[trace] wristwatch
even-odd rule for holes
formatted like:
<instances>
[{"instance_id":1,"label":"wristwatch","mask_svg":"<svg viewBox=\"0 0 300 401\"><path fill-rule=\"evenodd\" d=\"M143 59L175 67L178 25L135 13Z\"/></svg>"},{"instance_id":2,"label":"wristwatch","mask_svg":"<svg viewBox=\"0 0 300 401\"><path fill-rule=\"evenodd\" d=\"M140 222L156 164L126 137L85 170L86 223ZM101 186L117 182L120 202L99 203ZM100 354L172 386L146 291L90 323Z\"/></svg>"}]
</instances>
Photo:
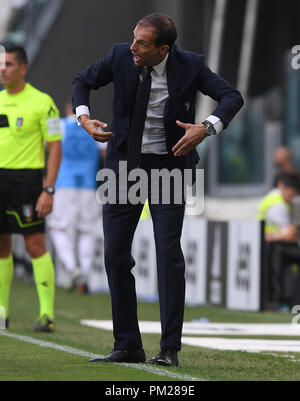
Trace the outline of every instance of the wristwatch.
<instances>
[{"instance_id":1,"label":"wristwatch","mask_svg":"<svg viewBox=\"0 0 300 401\"><path fill-rule=\"evenodd\" d=\"M55 191L55 188L52 186L46 186L43 188L43 192L44 191L51 195L54 195Z\"/></svg>"},{"instance_id":2,"label":"wristwatch","mask_svg":"<svg viewBox=\"0 0 300 401\"><path fill-rule=\"evenodd\" d=\"M201 123L205 126L205 131L204 131L207 136L217 135L217 133L213 125L210 121L206 120Z\"/></svg>"}]
</instances>

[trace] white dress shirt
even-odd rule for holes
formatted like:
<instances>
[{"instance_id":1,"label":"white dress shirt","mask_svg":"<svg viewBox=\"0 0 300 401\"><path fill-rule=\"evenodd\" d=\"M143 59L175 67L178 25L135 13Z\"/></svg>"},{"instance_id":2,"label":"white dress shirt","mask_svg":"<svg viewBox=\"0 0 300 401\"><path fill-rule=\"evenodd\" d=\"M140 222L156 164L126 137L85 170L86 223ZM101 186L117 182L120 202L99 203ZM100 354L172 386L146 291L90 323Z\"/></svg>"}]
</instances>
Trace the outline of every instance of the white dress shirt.
<instances>
[{"instance_id":1,"label":"white dress shirt","mask_svg":"<svg viewBox=\"0 0 300 401\"><path fill-rule=\"evenodd\" d=\"M160 154L166 154L168 153L166 145L166 136L164 124L164 113L165 105L169 96L167 84L167 80L166 65L168 56L159 64L153 67L151 74L151 90L148 104L142 141L142 146L141 153Z\"/></svg>"}]
</instances>

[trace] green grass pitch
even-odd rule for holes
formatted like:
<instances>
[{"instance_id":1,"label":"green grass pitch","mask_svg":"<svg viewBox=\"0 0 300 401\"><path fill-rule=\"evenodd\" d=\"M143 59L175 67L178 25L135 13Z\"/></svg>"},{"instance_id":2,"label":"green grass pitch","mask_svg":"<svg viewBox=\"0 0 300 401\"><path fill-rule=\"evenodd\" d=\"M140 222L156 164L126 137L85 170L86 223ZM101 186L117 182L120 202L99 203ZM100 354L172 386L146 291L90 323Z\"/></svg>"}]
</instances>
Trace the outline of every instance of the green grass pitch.
<instances>
[{"instance_id":1,"label":"green grass pitch","mask_svg":"<svg viewBox=\"0 0 300 401\"><path fill-rule=\"evenodd\" d=\"M159 376L146 368L150 365L145 364L145 369L137 369L133 367L114 364L90 364L87 356L76 355L26 342L10 337L0 335L0 381L79 381L83 380L98 381L163 381L178 380L190 377L206 380L228 381L237 380L281 380L300 380L300 354L290 354L288 359L284 353L252 353L237 351L221 351L183 345L182 350L179 354L179 368L163 368L163 374ZM38 314L38 303L34 285L18 280L14 280L11 295L10 329L6 332L21 336L25 336L67 347L72 347L93 354L110 354L113 343L112 332L80 325L80 319L111 319L110 297L106 294L82 295L75 292L69 293L58 287L56 291L56 331L50 334L33 332L32 327ZM204 317L212 322L267 323L289 323L294 315L275 313L258 313L231 311L214 307L196 306L198 307L186 307L185 322ZM159 320L159 304L139 303L139 320ZM148 359L159 351L159 334L142 334L145 351ZM291 337L292 339L300 341L300 337Z\"/></svg>"}]
</instances>

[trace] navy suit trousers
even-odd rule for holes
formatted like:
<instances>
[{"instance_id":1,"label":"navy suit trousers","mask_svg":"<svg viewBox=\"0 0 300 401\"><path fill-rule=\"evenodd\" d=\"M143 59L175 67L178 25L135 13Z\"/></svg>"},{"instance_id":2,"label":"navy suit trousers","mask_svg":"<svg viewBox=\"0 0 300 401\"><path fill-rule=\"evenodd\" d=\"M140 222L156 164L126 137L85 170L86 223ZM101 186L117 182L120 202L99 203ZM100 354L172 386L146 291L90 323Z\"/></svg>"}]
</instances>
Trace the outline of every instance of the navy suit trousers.
<instances>
[{"instance_id":1,"label":"navy suit trousers","mask_svg":"<svg viewBox=\"0 0 300 401\"><path fill-rule=\"evenodd\" d=\"M104 245L105 249L105 264L111 296L114 336L115 340L114 349L118 350L142 348L142 344L137 317L137 305L135 285L135 279L131 271L135 264L134 260L131 254L131 248L134 235L144 204L107 204L103 208ZM160 313L162 332L160 345L162 349L180 350L185 298L185 264L180 242L185 208L184 200L180 205L172 202L173 196L168 204L161 202L155 204L151 202L151 197L149 191L149 205L152 219L156 251ZM177 167L175 158L170 156L142 155L141 167L150 175L151 169L161 169L166 168L170 170Z\"/></svg>"}]
</instances>

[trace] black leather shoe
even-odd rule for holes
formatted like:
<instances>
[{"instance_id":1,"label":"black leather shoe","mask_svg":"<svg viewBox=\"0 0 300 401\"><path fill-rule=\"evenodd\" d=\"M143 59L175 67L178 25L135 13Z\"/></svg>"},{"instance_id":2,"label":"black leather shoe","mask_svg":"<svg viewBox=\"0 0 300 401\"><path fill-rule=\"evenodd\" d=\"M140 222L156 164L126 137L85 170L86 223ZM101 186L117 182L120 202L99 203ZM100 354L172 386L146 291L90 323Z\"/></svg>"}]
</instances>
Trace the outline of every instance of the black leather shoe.
<instances>
[{"instance_id":1,"label":"black leather shoe","mask_svg":"<svg viewBox=\"0 0 300 401\"><path fill-rule=\"evenodd\" d=\"M88 362L108 362L127 363L134 363L145 362L146 358L145 353L143 349L138 349L140 350L114 350L106 357L92 359Z\"/></svg>"},{"instance_id":2,"label":"black leather shoe","mask_svg":"<svg viewBox=\"0 0 300 401\"><path fill-rule=\"evenodd\" d=\"M149 360L148 362L152 364L154 364L166 366L178 366L178 358L177 351L171 350L161 350L158 355L150 359Z\"/></svg>"}]
</instances>

